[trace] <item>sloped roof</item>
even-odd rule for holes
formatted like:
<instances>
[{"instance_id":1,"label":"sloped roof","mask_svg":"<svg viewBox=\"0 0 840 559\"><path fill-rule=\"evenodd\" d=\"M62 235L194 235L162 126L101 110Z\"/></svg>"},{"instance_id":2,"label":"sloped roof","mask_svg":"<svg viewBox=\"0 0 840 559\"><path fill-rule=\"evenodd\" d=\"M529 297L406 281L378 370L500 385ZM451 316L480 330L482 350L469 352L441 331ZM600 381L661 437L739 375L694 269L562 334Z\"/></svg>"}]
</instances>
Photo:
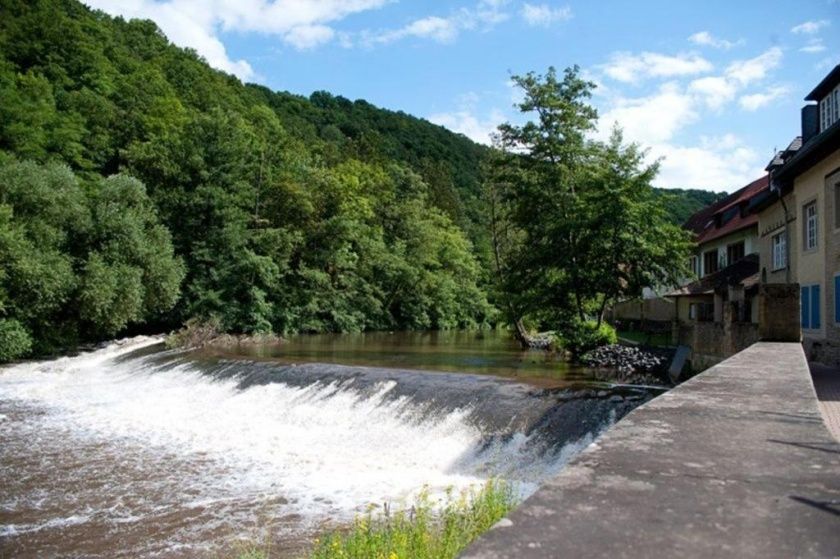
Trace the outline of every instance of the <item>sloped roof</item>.
<instances>
[{"instance_id":1,"label":"sloped roof","mask_svg":"<svg viewBox=\"0 0 840 559\"><path fill-rule=\"evenodd\" d=\"M757 224L758 219L757 215L747 211L749 201L754 197L769 188L769 177L765 175L731 194L725 198L700 210L693 215L682 226L693 233L699 245ZM736 207L740 209L725 223L721 223L716 217Z\"/></svg>"},{"instance_id":2,"label":"sloped roof","mask_svg":"<svg viewBox=\"0 0 840 559\"><path fill-rule=\"evenodd\" d=\"M666 294L665 297L678 297L683 296L713 294L715 290L729 286L740 285L747 289L759 284L759 255L754 253L748 255L731 265L672 291Z\"/></svg>"},{"instance_id":3,"label":"sloped roof","mask_svg":"<svg viewBox=\"0 0 840 559\"><path fill-rule=\"evenodd\" d=\"M796 136L784 150L777 151L770 162L765 169L769 171L784 165L785 162L790 159L802 148L803 144L802 136Z\"/></svg>"},{"instance_id":4,"label":"sloped roof","mask_svg":"<svg viewBox=\"0 0 840 559\"><path fill-rule=\"evenodd\" d=\"M805 100L812 101L819 101L837 85L840 81L840 64L837 64L824 78L805 98Z\"/></svg>"}]
</instances>

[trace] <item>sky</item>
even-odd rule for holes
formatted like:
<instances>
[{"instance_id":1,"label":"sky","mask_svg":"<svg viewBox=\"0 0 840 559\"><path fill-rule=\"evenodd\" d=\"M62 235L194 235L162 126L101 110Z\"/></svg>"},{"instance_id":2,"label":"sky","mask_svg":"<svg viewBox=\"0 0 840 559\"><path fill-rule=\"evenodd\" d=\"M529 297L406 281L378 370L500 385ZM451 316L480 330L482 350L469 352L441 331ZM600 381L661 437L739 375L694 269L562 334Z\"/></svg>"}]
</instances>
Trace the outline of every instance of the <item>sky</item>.
<instances>
[{"instance_id":1,"label":"sky","mask_svg":"<svg viewBox=\"0 0 840 559\"><path fill-rule=\"evenodd\" d=\"M775 149L782 149L799 133L802 99L840 60L840 0L637 1L483 0L85 0L88 5L115 15L153 19L174 44L195 49L209 64L251 82L302 95L322 90L421 117L487 144L499 123L523 121L514 105L521 97L510 76L580 65L583 76L597 84L591 103L599 110L598 138L605 138L616 123L623 128L626 139L647 147L649 161L661 160L656 186L732 191L761 176Z\"/></svg>"}]
</instances>

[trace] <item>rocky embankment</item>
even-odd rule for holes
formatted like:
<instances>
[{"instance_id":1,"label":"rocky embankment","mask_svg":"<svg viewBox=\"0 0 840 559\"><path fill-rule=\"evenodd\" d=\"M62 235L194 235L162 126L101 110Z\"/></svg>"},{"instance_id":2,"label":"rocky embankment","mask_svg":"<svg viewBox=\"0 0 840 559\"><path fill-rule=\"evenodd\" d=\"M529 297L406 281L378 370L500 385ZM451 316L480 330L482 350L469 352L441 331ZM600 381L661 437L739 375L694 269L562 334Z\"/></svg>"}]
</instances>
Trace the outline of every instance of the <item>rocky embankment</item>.
<instances>
[{"instance_id":1,"label":"rocky embankment","mask_svg":"<svg viewBox=\"0 0 840 559\"><path fill-rule=\"evenodd\" d=\"M668 350L635 347L615 344L601 347L589 352L581 358L581 363L594 369L601 370L605 380L635 384L657 384L668 383L667 368L672 356L672 351Z\"/></svg>"}]
</instances>

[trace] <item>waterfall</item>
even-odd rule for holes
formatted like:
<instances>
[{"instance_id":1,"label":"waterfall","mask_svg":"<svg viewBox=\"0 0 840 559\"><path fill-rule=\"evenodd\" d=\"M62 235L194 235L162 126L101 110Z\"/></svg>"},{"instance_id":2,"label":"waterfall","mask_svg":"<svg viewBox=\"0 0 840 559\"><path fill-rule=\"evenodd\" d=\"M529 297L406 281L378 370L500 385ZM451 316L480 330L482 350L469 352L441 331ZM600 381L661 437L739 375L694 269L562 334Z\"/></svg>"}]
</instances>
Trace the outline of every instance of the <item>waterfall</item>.
<instances>
[{"instance_id":1,"label":"waterfall","mask_svg":"<svg viewBox=\"0 0 840 559\"><path fill-rule=\"evenodd\" d=\"M584 410L590 422L584 432L560 433L553 418L564 401L547 392L491 377L392 371L330 365L284 366L244 361L208 361L163 349L158 338L141 337L119 342L89 353L48 361L22 363L0 369L0 486L0 539L36 546L47 555L57 534L74 545L79 554L97 554L103 533L122 533L135 553L162 553L177 556L177 550L214 545L214 539L241 535L266 520L292 539L317 530L323 523L345 521L372 504L407 502L424 487L434 495L470 487L494 477L508 480L524 498L597 434L616 414L605 398Z\"/></svg>"}]
</instances>

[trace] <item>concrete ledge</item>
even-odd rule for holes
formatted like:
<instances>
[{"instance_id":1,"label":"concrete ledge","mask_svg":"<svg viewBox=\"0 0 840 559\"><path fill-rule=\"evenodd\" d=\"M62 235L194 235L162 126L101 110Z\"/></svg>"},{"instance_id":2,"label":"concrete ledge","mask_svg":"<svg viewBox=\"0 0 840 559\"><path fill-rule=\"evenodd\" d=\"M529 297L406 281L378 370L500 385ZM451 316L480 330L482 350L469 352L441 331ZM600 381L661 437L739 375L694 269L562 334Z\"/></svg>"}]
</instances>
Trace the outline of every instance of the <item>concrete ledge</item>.
<instances>
[{"instance_id":1,"label":"concrete ledge","mask_svg":"<svg viewBox=\"0 0 840 559\"><path fill-rule=\"evenodd\" d=\"M467 549L461 557L468 559L591 557L840 557L840 445L829 434L822 421L802 345L790 343L757 343L673 390L634 410L509 516Z\"/></svg>"}]
</instances>

